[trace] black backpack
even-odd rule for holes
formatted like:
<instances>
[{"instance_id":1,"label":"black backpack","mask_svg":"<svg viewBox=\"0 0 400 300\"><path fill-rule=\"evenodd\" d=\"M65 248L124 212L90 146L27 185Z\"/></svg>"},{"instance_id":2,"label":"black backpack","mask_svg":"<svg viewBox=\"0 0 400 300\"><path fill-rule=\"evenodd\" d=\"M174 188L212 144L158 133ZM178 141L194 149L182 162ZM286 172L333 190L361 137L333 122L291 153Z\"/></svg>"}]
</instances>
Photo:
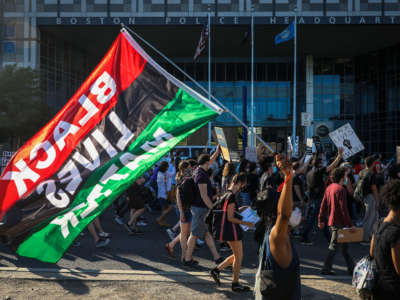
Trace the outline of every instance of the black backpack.
<instances>
[{"instance_id":1,"label":"black backpack","mask_svg":"<svg viewBox=\"0 0 400 300\"><path fill-rule=\"evenodd\" d=\"M268 178L264 178L264 174L261 180L261 186L260 190L257 195L255 203L255 207L259 216L262 217L265 213L263 212L275 211L279 200L279 194L276 189L273 185Z\"/></svg>"},{"instance_id":2,"label":"black backpack","mask_svg":"<svg viewBox=\"0 0 400 300\"><path fill-rule=\"evenodd\" d=\"M363 172L361 172L360 177L353 194L354 198L358 201L363 201L363 200L367 195L370 181L372 174L372 172L368 170L369 171Z\"/></svg>"},{"instance_id":3,"label":"black backpack","mask_svg":"<svg viewBox=\"0 0 400 300\"><path fill-rule=\"evenodd\" d=\"M213 235L212 236L218 240L217 235L219 229L220 231L222 224L222 218L224 214L226 211L224 213L224 206L225 202L227 199L232 193L231 191L227 191L225 194L218 198L218 199L209 210L204 219L204 220L209 232Z\"/></svg>"},{"instance_id":4,"label":"black backpack","mask_svg":"<svg viewBox=\"0 0 400 300\"><path fill-rule=\"evenodd\" d=\"M196 196L196 186L193 177L184 177L178 184L178 191L182 205L186 209L191 207L191 205L195 202Z\"/></svg>"}]
</instances>

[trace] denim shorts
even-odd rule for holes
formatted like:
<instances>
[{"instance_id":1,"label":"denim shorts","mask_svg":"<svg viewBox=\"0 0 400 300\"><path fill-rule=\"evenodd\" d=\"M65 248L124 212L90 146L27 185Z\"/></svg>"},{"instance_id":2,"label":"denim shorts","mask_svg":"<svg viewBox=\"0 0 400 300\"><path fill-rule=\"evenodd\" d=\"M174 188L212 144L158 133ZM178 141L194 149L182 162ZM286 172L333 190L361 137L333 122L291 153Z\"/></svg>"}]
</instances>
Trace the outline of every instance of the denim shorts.
<instances>
[{"instance_id":1,"label":"denim shorts","mask_svg":"<svg viewBox=\"0 0 400 300\"><path fill-rule=\"evenodd\" d=\"M190 210L191 209L184 209L184 212L185 222L181 222L181 223L185 224L193 222L192 221L192 214ZM177 206L176 209L176 213L180 221L180 212Z\"/></svg>"},{"instance_id":2,"label":"denim shorts","mask_svg":"<svg viewBox=\"0 0 400 300\"><path fill-rule=\"evenodd\" d=\"M204 240L205 235L208 230L207 228L204 220L207 213L209 209L208 208L198 207L192 206L191 209L192 216L192 220L191 231L192 235Z\"/></svg>"}]
</instances>

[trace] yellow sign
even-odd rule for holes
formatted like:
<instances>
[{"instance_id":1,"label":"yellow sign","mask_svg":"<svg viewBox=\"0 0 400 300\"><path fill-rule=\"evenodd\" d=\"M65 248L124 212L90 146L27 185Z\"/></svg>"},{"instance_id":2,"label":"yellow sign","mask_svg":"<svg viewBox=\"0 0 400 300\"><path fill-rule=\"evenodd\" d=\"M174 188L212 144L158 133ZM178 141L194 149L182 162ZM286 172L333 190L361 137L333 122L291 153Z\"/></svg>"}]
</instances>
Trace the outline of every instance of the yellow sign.
<instances>
[{"instance_id":1,"label":"yellow sign","mask_svg":"<svg viewBox=\"0 0 400 300\"><path fill-rule=\"evenodd\" d=\"M218 142L220 144L221 148L222 155L225 160L231 162L231 159L227 143L224 133L222 128L218 127L214 127Z\"/></svg>"},{"instance_id":2,"label":"yellow sign","mask_svg":"<svg viewBox=\"0 0 400 300\"><path fill-rule=\"evenodd\" d=\"M397 151L397 163L400 164L400 146L395 147L397 148L396 151L397 149L396 153Z\"/></svg>"}]
</instances>

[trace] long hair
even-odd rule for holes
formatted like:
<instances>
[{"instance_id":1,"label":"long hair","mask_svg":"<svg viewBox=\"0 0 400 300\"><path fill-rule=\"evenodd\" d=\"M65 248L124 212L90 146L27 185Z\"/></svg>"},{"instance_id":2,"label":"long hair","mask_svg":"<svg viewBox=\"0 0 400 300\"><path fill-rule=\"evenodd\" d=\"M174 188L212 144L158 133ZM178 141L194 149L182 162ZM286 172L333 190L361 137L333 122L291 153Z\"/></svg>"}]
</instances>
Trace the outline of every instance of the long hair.
<instances>
[{"instance_id":1,"label":"long hair","mask_svg":"<svg viewBox=\"0 0 400 300\"><path fill-rule=\"evenodd\" d=\"M189 162L187 161L182 161L179 163L178 170L178 171L176 175L175 180L178 181L181 177L185 175L186 170L189 166Z\"/></svg>"}]
</instances>

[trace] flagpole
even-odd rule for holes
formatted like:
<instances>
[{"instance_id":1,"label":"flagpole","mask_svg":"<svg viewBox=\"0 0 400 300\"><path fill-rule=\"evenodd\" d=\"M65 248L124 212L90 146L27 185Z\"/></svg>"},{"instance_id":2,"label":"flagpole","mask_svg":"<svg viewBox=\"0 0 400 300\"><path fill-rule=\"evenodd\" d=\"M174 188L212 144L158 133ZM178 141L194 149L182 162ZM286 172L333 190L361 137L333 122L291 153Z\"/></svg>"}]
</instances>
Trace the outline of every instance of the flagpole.
<instances>
[{"instance_id":1,"label":"flagpole","mask_svg":"<svg viewBox=\"0 0 400 300\"><path fill-rule=\"evenodd\" d=\"M191 76L164 54L141 36L130 28L121 23L124 31L125 29L130 32L141 41L164 59L178 70L191 81L202 91L211 97L218 105L222 107L224 111L230 114L237 122L248 130L252 131L252 129L246 124L230 110L220 101L216 97L211 94L200 84ZM265 145L271 153L275 152L259 135L255 134L255 138Z\"/></svg>"},{"instance_id":2,"label":"flagpole","mask_svg":"<svg viewBox=\"0 0 400 300\"><path fill-rule=\"evenodd\" d=\"M295 145L296 135L296 111L297 113L296 107L297 101L296 97L297 87L297 8L295 8L294 29L294 66L293 87L293 121L292 136L292 140ZM297 155L297 152L293 154Z\"/></svg>"},{"instance_id":3,"label":"flagpole","mask_svg":"<svg viewBox=\"0 0 400 300\"><path fill-rule=\"evenodd\" d=\"M251 19L251 130L251 135L250 146L254 148L254 15L252 10Z\"/></svg>"},{"instance_id":4,"label":"flagpole","mask_svg":"<svg viewBox=\"0 0 400 300\"><path fill-rule=\"evenodd\" d=\"M211 21L210 23L211 15L209 11L208 16L208 98L210 102L211 100L211 55ZM211 120L208 124L208 146L210 149L211 145L211 131L212 133Z\"/></svg>"}]
</instances>

